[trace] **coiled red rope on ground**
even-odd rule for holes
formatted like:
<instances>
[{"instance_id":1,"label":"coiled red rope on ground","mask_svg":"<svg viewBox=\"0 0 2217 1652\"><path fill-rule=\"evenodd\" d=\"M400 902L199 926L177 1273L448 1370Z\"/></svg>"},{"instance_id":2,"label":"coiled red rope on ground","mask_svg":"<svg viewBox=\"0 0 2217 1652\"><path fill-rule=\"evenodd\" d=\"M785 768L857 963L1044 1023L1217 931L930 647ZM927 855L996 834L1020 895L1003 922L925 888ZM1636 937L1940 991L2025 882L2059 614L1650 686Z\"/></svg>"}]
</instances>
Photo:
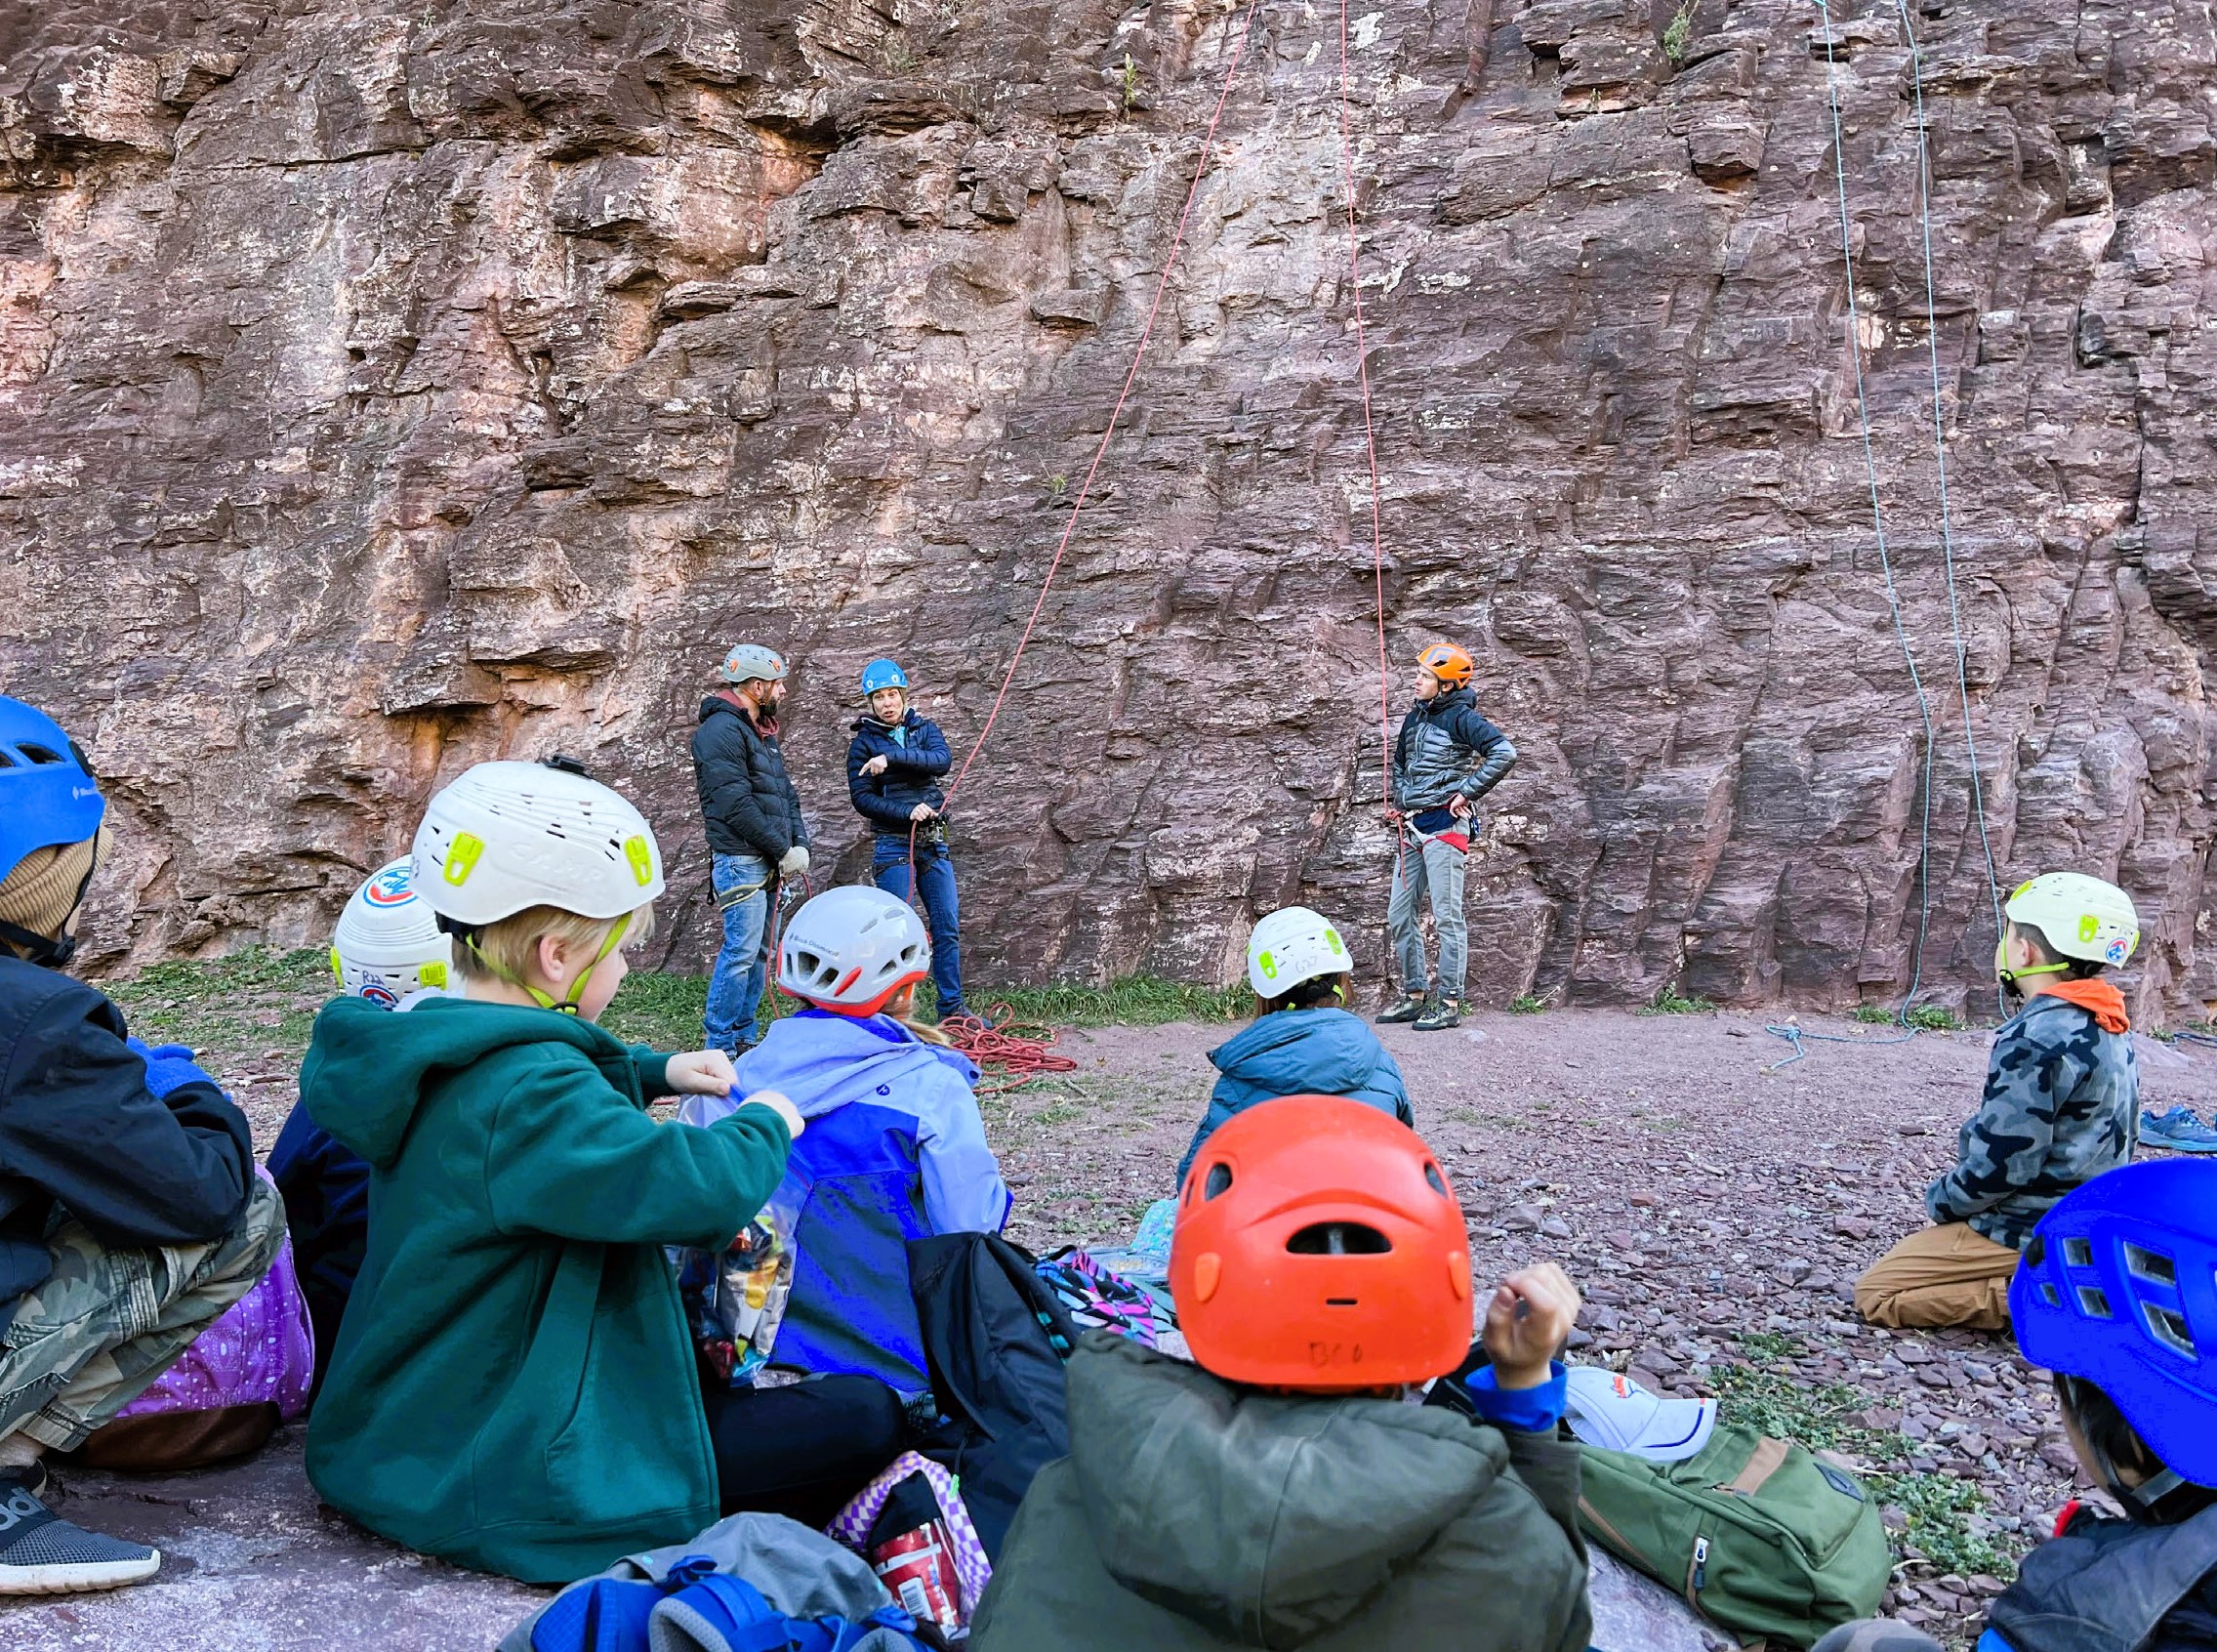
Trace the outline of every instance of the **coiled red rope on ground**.
<instances>
[{"instance_id":1,"label":"coiled red rope on ground","mask_svg":"<svg viewBox=\"0 0 2217 1652\"><path fill-rule=\"evenodd\" d=\"M1017 1021L1010 1004L997 1001L987 1006L983 1014L952 1017L942 1022L939 1029L951 1047L968 1056L981 1069L998 1075L997 1081L979 1085L979 1094L998 1094L1015 1089L1044 1074L1077 1071L1077 1059L1052 1051L1057 1032L1049 1025Z\"/></svg>"}]
</instances>

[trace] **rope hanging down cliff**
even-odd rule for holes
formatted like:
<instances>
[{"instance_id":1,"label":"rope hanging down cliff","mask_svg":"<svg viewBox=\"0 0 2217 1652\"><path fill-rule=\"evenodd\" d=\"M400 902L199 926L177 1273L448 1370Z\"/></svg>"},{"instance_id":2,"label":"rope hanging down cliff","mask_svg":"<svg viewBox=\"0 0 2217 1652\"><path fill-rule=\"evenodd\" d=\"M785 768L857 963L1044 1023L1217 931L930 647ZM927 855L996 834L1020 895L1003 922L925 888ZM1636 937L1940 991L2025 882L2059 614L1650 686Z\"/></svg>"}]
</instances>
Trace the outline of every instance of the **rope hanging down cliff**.
<instances>
[{"instance_id":1,"label":"rope hanging down cliff","mask_svg":"<svg viewBox=\"0 0 2217 1652\"><path fill-rule=\"evenodd\" d=\"M1806 1057L1805 1041L1860 1044L1904 1042L1916 1034L1908 1013L1921 986L1922 958L1929 929L1932 789L1935 729L1927 693L1908 635L1886 537L1863 362L1860 303L1853 250L1853 221L1847 198L1845 132L1838 95L1834 39L1827 0L1818 0L1825 49L1827 108L1832 129L1837 210L1845 276L1849 351L1875 542L1894 631L1917 704L1923 734L1918 869L1919 910L1910 982L1893 1017L1902 1032L1888 1039L1865 1040L1806 1032L1792 1024L1768 1026L1767 1031L1791 1043L1793 1053L1766 1070L1775 1071ZM1986 822L1978 756L1973 730L1953 566L1931 241L1929 136L1924 120L1920 58L1906 0L1897 0L1910 48L1918 142L1919 213L1922 225L1935 446L1939 464L1939 496L1944 572L1956 663L1972 791L1998 930L2000 920L1998 881Z\"/></svg>"}]
</instances>

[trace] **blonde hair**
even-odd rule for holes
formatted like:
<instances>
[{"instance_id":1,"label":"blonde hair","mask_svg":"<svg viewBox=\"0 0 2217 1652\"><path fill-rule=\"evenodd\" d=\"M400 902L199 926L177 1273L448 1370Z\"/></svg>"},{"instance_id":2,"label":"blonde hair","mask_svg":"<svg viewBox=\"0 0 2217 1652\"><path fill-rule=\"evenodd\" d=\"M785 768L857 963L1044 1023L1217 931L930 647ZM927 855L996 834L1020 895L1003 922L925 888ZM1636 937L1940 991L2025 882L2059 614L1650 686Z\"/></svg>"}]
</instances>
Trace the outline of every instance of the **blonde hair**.
<instances>
[{"instance_id":1,"label":"blonde hair","mask_svg":"<svg viewBox=\"0 0 2217 1652\"><path fill-rule=\"evenodd\" d=\"M588 918L549 904L536 905L478 930L471 943L456 947L456 966L465 977L522 983L536 967L538 941L549 934L577 944L590 957L597 954L618 923L625 925L621 946L627 949L650 938L655 929L654 907L650 901L620 921Z\"/></svg>"}]
</instances>

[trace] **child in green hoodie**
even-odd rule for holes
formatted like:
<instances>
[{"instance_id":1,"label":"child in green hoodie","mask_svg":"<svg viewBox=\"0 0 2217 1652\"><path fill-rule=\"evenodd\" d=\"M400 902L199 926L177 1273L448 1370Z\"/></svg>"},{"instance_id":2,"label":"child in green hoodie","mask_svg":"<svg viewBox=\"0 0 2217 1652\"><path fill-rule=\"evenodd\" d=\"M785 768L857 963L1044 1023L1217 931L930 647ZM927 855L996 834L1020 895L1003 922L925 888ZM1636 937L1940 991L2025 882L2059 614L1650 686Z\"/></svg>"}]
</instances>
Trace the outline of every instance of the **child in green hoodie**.
<instances>
[{"instance_id":1,"label":"child in green hoodie","mask_svg":"<svg viewBox=\"0 0 2217 1652\"><path fill-rule=\"evenodd\" d=\"M369 1244L309 1430L307 1469L321 1496L373 1530L416 1549L536 1584L563 1583L601 1569L623 1553L689 1538L719 1515L716 1467L679 1298L663 1246L725 1247L778 1186L800 1119L783 1097L766 1093L706 1129L656 1124L645 1102L675 1093L725 1094L736 1075L718 1051L668 1056L623 1045L595 1023L628 971L620 946L646 933L664 877L651 828L625 799L559 761L477 764L433 798L413 845L413 883L454 936L464 991L397 1017L361 999L336 999L320 1013L302 1078L303 1102L314 1122L371 1166Z\"/></svg>"}]
</instances>

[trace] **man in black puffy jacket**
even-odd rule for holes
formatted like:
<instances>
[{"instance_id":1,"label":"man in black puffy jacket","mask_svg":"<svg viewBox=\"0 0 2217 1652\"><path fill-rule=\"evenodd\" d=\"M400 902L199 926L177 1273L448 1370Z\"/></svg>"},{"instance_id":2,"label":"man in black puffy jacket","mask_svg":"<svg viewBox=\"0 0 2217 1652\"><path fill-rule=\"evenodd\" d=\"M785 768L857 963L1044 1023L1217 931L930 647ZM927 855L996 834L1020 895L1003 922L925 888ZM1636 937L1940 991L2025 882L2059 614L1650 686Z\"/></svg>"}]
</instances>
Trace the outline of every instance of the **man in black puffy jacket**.
<instances>
[{"instance_id":1,"label":"man in black puffy jacket","mask_svg":"<svg viewBox=\"0 0 2217 1652\"><path fill-rule=\"evenodd\" d=\"M766 977L767 920L777 881L806 873L809 857L800 800L786 770L779 742L778 714L786 693L787 664L773 649L744 642L731 650L718 676L725 686L703 700L691 749L712 861L713 890L722 917L724 939L712 975L704 1019L705 1045L737 1057L753 1045Z\"/></svg>"},{"instance_id":2,"label":"man in black puffy jacket","mask_svg":"<svg viewBox=\"0 0 2217 1652\"><path fill-rule=\"evenodd\" d=\"M267 1271L284 1235L283 1209L274 1189L257 1179L248 1121L181 1046L150 1049L129 1036L121 1012L99 991L62 972L73 953L80 905L108 841L103 799L79 751L50 719L21 702L0 697L0 1596L105 1589L150 1577L161 1564L158 1550L77 1528L45 1507L43 1454L74 1449L110 1421Z\"/></svg>"}]
</instances>

